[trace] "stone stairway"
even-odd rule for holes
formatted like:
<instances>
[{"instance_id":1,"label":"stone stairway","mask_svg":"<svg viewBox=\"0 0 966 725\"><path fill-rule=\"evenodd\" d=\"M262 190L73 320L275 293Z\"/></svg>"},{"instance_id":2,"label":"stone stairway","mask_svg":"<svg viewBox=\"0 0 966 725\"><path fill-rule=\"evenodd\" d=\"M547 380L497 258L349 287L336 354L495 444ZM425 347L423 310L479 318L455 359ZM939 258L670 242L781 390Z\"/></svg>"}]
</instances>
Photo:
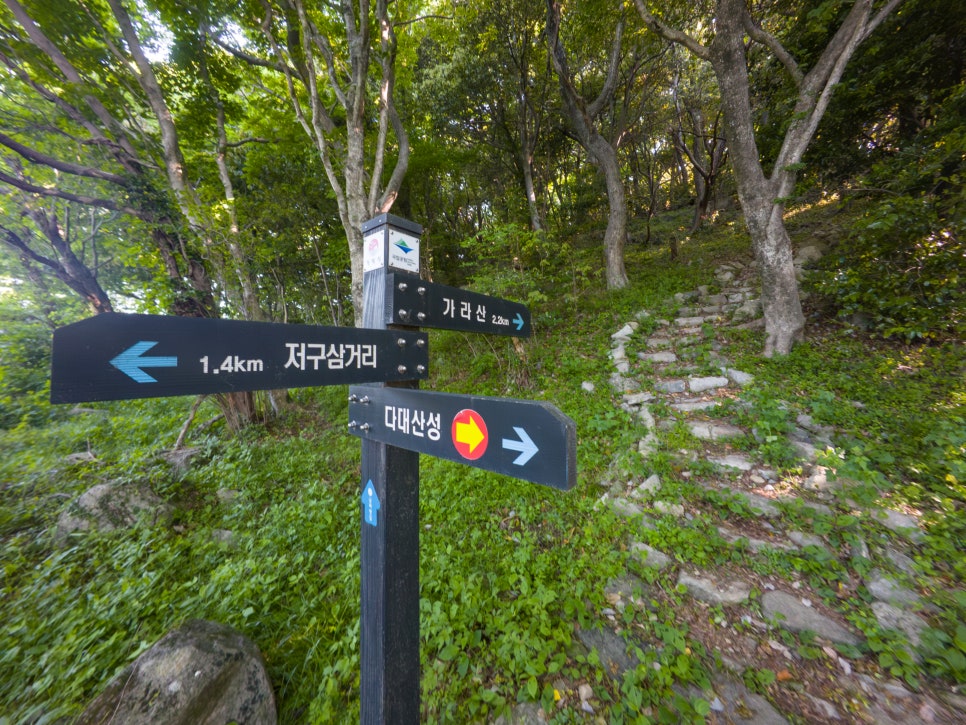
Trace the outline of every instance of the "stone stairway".
<instances>
[{"instance_id":1,"label":"stone stairway","mask_svg":"<svg viewBox=\"0 0 966 725\"><path fill-rule=\"evenodd\" d=\"M800 458L800 466L784 474L729 443L750 441L757 433L737 425L731 413L755 378L731 365L714 333L724 327L762 328L761 304L753 285L741 281L756 276L753 269L728 264L717 270L719 292L703 287L669 301L678 310L673 318L653 320L646 309L612 335L610 386L621 409L633 415L642 432L635 449L646 459L664 449L664 434L684 427L698 444L675 452L679 478L711 498L682 496L677 485L665 496L662 478L655 474L640 480L607 480L599 504L627 519L629 557L636 567L649 567L661 572L651 584L631 572L610 584L605 593L609 606L601 614L613 627L577 632L586 649L594 649L616 678L638 663L627 652L651 646L620 625L625 607L642 608L648 600L684 596L679 619L708 652L717 652L721 667L712 667L712 688L702 693L692 686L675 689L711 702L710 723L861 722L865 723L966 723L963 698L954 693L917 692L884 674L859 652L866 635L847 620L842 611L800 579L758 574L750 565L699 566L671 550L660 549L659 523L674 519L684 528L700 516L717 518L716 535L752 559L788 555L816 558L833 557L849 563L852 592L862 586L872 601L870 610L879 627L903 637L913 660L925 623L923 600L913 584L913 554L923 535L915 517L885 508L860 512L828 470L816 462L819 453L832 445L835 430L798 415L788 441ZM839 514L864 517L887 531L889 544L871 549L860 536L844 550L823 534ZM765 669L796 680L795 687L768 686L770 701L745 686L742 677ZM816 646L817 658L808 660L787 644L786 632ZM593 712L593 697L580 697L582 710ZM583 383L584 390L594 395L594 385Z\"/></svg>"}]
</instances>

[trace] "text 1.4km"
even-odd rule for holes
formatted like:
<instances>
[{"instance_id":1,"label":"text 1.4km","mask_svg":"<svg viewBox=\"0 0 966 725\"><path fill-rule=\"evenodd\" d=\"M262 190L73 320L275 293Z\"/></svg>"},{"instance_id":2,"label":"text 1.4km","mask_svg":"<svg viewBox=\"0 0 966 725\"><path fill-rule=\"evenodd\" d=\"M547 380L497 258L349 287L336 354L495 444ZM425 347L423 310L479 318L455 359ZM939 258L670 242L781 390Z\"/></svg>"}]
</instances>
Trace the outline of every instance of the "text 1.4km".
<instances>
[{"instance_id":1,"label":"text 1.4km","mask_svg":"<svg viewBox=\"0 0 966 725\"><path fill-rule=\"evenodd\" d=\"M219 365L215 364L209 368L209 357L205 356L200 359L203 369L203 373L207 373L218 374L222 372L229 373L262 372L264 368L262 359L244 359L237 356L228 355Z\"/></svg>"}]
</instances>

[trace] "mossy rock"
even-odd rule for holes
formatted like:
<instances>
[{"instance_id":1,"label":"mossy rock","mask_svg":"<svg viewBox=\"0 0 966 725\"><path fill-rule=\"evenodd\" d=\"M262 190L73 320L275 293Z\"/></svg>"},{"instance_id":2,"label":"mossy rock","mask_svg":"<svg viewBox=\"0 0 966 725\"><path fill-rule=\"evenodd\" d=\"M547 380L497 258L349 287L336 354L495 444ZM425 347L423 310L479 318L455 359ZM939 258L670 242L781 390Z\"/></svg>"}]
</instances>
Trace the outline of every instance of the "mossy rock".
<instances>
[{"instance_id":1,"label":"mossy rock","mask_svg":"<svg viewBox=\"0 0 966 725\"><path fill-rule=\"evenodd\" d=\"M59 517L54 532L54 542L59 546L66 544L71 534L90 530L109 531L141 525L155 526L169 524L175 509L159 497L145 483L124 483L115 481L95 485L69 504L67 508Z\"/></svg>"}]
</instances>

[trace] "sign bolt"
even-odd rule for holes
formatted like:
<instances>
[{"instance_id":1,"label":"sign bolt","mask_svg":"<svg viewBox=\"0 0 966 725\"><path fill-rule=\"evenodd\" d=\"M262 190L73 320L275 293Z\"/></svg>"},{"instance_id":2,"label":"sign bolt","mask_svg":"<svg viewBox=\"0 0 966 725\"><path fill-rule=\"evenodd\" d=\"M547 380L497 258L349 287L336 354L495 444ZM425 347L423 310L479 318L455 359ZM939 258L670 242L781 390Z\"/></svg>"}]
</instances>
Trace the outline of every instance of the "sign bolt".
<instances>
[{"instance_id":1,"label":"sign bolt","mask_svg":"<svg viewBox=\"0 0 966 725\"><path fill-rule=\"evenodd\" d=\"M427 342L423 339L418 339L416 342L417 347L420 348L424 348Z\"/></svg>"},{"instance_id":2,"label":"sign bolt","mask_svg":"<svg viewBox=\"0 0 966 725\"><path fill-rule=\"evenodd\" d=\"M371 426L369 423L365 423L358 427L361 429L359 430L366 431L370 430Z\"/></svg>"},{"instance_id":3,"label":"sign bolt","mask_svg":"<svg viewBox=\"0 0 966 725\"><path fill-rule=\"evenodd\" d=\"M407 372L407 366L403 365L399 365L397 369L400 374L403 374Z\"/></svg>"},{"instance_id":4,"label":"sign bolt","mask_svg":"<svg viewBox=\"0 0 966 725\"><path fill-rule=\"evenodd\" d=\"M422 312L418 312L420 313L417 313L417 317L420 322L425 321L426 318L426 314Z\"/></svg>"},{"instance_id":5,"label":"sign bolt","mask_svg":"<svg viewBox=\"0 0 966 725\"><path fill-rule=\"evenodd\" d=\"M397 342L398 347L403 348L406 346L406 340L403 338L399 338L398 337Z\"/></svg>"},{"instance_id":6,"label":"sign bolt","mask_svg":"<svg viewBox=\"0 0 966 725\"><path fill-rule=\"evenodd\" d=\"M422 365L417 365L416 368L417 373L422 374L426 372L426 366Z\"/></svg>"},{"instance_id":7,"label":"sign bolt","mask_svg":"<svg viewBox=\"0 0 966 725\"><path fill-rule=\"evenodd\" d=\"M419 295L424 296L426 293L427 289L425 286L421 286L417 288L417 291Z\"/></svg>"},{"instance_id":8,"label":"sign bolt","mask_svg":"<svg viewBox=\"0 0 966 725\"><path fill-rule=\"evenodd\" d=\"M350 421L348 424L348 428L351 430L356 428L359 427L359 423L356 421Z\"/></svg>"},{"instance_id":9,"label":"sign bolt","mask_svg":"<svg viewBox=\"0 0 966 725\"><path fill-rule=\"evenodd\" d=\"M398 316L400 319L405 321L409 319L409 312L405 310L399 310L398 312Z\"/></svg>"},{"instance_id":10,"label":"sign bolt","mask_svg":"<svg viewBox=\"0 0 966 725\"><path fill-rule=\"evenodd\" d=\"M408 284L404 282L399 282L398 287L399 291L404 292L408 289Z\"/></svg>"}]
</instances>

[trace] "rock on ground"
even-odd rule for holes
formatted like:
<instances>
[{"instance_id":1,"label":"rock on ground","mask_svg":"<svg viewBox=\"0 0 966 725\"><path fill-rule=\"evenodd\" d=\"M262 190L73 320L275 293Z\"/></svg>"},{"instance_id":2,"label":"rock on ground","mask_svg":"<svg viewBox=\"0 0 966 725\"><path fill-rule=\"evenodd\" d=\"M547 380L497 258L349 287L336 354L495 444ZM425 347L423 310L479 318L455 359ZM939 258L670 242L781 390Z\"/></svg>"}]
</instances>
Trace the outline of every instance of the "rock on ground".
<instances>
[{"instance_id":1,"label":"rock on ground","mask_svg":"<svg viewBox=\"0 0 966 725\"><path fill-rule=\"evenodd\" d=\"M907 611L886 602L877 601L872 603L871 608L880 626L886 629L895 629L904 633L913 647L919 648L923 631L927 628L927 623L914 612Z\"/></svg>"},{"instance_id":2,"label":"rock on ground","mask_svg":"<svg viewBox=\"0 0 966 725\"><path fill-rule=\"evenodd\" d=\"M163 723L191 723L195 725L222 725L233 722L239 725L275 725L277 717L273 691L259 650L250 640L229 626L204 620L191 620L168 633L121 672L75 721L74 725L100 725L107 722L129 725L159 725Z\"/></svg>"},{"instance_id":3,"label":"rock on ground","mask_svg":"<svg viewBox=\"0 0 966 725\"><path fill-rule=\"evenodd\" d=\"M721 585L710 578L694 576L683 571L679 573L678 586L684 586L693 597L710 604L721 605L741 604L749 600L751 587L747 582L739 580L733 580Z\"/></svg>"},{"instance_id":4,"label":"rock on ground","mask_svg":"<svg viewBox=\"0 0 966 725\"><path fill-rule=\"evenodd\" d=\"M546 715L538 703L528 702L518 704L510 713L509 716L501 716L494 721L494 725L538 725L548 722Z\"/></svg>"},{"instance_id":5,"label":"rock on ground","mask_svg":"<svg viewBox=\"0 0 966 725\"><path fill-rule=\"evenodd\" d=\"M630 547L631 556L645 566L660 570L665 568L671 565L672 561L666 554L657 550L642 542L633 542Z\"/></svg>"},{"instance_id":6,"label":"rock on ground","mask_svg":"<svg viewBox=\"0 0 966 725\"><path fill-rule=\"evenodd\" d=\"M147 484L133 484L118 482L109 482L95 485L71 503L58 519L54 534L54 542L58 545L65 544L69 535L75 532L95 529L106 531L130 527L141 521L151 526L170 522L174 509L155 494Z\"/></svg>"},{"instance_id":7,"label":"rock on ground","mask_svg":"<svg viewBox=\"0 0 966 725\"><path fill-rule=\"evenodd\" d=\"M776 622L779 626L794 632L811 631L829 641L853 645L859 645L863 639L835 622L825 615L806 605L797 597L782 591L776 590L767 592L762 596L762 607L765 617Z\"/></svg>"},{"instance_id":8,"label":"rock on ground","mask_svg":"<svg viewBox=\"0 0 966 725\"><path fill-rule=\"evenodd\" d=\"M736 679L721 672L713 674L712 682L713 692L704 692L693 686L684 689L686 695L693 697L702 697L711 701L714 714L708 722L736 725L788 725L788 720L782 715L762 696L750 691L745 685ZM710 695L717 695L713 699Z\"/></svg>"},{"instance_id":9,"label":"rock on ground","mask_svg":"<svg viewBox=\"0 0 966 725\"><path fill-rule=\"evenodd\" d=\"M615 679L619 681L627 671L635 668L640 662L638 658L629 652L630 646L628 642L611 630L605 629L579 629L577 633L578 639L588 651L596 650L600 661L605 671Z\"/></svg>"}]
</instances>

